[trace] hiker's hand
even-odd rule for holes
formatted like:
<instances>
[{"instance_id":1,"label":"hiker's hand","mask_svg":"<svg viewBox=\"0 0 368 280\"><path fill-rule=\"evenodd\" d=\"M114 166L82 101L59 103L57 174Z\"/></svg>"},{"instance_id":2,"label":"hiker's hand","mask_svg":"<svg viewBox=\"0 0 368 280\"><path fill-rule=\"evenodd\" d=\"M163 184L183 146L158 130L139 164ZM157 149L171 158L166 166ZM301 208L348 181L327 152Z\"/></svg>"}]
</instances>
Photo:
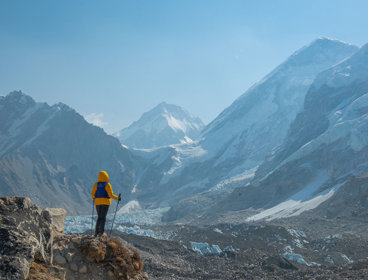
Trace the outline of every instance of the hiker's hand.
<instances>
[{"instance_id":1,"label":"hiker's hand","mask_svg":"<svg viewBox=\"0 0 368 280\"><path fill-rule=\"evenodd\" d=\"M121 194L119 194L118 199L119 203L121 200Z\"/></svg>"}]
</instances>

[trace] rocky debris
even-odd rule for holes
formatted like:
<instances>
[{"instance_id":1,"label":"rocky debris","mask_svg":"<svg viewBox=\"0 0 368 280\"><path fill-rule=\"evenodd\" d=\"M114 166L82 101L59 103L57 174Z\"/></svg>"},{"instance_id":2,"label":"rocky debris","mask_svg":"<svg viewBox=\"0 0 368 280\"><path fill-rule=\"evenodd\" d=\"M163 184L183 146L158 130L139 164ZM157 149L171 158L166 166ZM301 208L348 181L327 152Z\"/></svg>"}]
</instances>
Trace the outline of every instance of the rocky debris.
<instances>
[{"instance_id":1,"label":"rocky debris","mask_svg":"<svg viewBox=\"0 0 368 280\"><path fill-rule=\"evenodd\" d=\"M41 280L66 280L80 279L85 280L121 279L128 280L148 280L143 271L143 262L137 252L123 245L124 241L116 238L110 238L105 235L98 237L83 235L66 235L62 234L65 217L65 209L43 209L33 204L29 198L15 197L2 197L0 201L0 279L7 279L16 280L20 279Z\"/></svg>"},{"instance_id":2,"label":"rocky debris","mask_svg":"<svg viewBox=\"0 0 368 280\"><path fill-rule=\"evenodd\" d=\"M286 259L280 255L273 252L272 245L269 246L271 250L267 250L267 246L263 250L254 248L250 245L248 249L240 250L233 250L232 256L226 255L208 255L204 256L185 247L183 242L159 240L148 237L115 232L115 234L128 242L128 246L135 247L144 261L144 270L149 274L149 279L166 280L215 280L272 279L318 279L322 280L326 279L366 279L368 274L368 258L358 260L350 264L338 266L327 266L314 264L310 266L303 265Z\"/></svg>"},{"instance_id":3,"label":"rocky debris","mask_svg":"<svg viewBox=\"0 0 368 280\"><path fill-rule=\"evenodd\" d=\"M137 251L126 247L121 243L124 242L116 238L110 238L105 235L98 237L83 235L62 235L55 238L53 249L53 266L57 267L61 270L65 272L65 279L91 279L92 274L94 280L111 279L120 279L143 280L148 278L143 276L143 263ZM33 279L38 279L32 275Z\"/></svg>"}]
</instances>

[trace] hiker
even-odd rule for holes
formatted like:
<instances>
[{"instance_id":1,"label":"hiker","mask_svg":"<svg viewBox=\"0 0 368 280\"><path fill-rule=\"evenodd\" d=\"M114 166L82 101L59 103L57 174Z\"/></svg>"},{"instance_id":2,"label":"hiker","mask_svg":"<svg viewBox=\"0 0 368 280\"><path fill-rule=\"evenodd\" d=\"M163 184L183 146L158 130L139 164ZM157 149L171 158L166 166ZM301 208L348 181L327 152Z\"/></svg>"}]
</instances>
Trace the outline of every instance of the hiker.
<instances>
[{"instance_id":1,"label":"hiker","mask_svg":"<svg viewBox=\"0 0 368 280\"><path fill-rule=\"evenodd\" d=\"M108 174L104 171L100 171L98 175L98 182L95 183L92 190L91 195L94 200L94 205L96 205L96 210L98 217L96 224L95 236L103 234L105 226L106 218L108 211L109 207L111 204L111 198L116 200L121 201L120 195L118 196L114 195L111 185L109 182L109 178Z\"/></svg>"}]
</instances>

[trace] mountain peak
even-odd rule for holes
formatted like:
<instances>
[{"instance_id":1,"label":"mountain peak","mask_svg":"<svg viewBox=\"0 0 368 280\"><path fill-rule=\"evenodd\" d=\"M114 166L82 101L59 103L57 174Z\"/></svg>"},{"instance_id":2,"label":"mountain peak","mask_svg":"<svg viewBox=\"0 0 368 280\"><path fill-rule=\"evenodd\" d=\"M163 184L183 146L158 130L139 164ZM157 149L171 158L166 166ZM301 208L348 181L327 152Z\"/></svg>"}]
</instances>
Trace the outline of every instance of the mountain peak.
<instances>
[{"instance_id":1,"label":"mountain peak","mask_svg":"<svg viewBox=\"0 0 368 280\"><path fill-rule=\"evenodd\" d=\"M169 104L165 102L162 102L149 111L144 113L139 119L126 128L114 134L114 136L118 137L121 143L136 148L151 148L187 142L196 138L197 138L204 125L202 121L198 118L193 116L180 106Z\"/></svg>"},{"instance_id":2,"label":"mountain peak","mask_svg":"<svg viewBox=\"0 0 368 280\"><path fill-rule=\"evenodd\" d=\"M339 40L333 39L326 37L319 37L310 43L306 45L292 54L286 63L290 63L294 64L295 62L300 63L307 64L320 63L321 59L330 61L332 57L339 53L339 57L340 56L344 58L359 50L359 47L349 43L344 42Z\"/></svg>"},{"instance_id":3,"label":"mountain peak","mask_svg":"<svg viewBox=\"0 0 368 280\"><path fill-rule=\"evenodd\" d=\"M186 113L187 114L189 114L185 109L177 105L171 104L168 103L164 101L164 102L159 103L158 105L146 113L154 112L155 114L157 111L161 111L165 112L170 111L168 112L177 111L182 111Z\"/></svg>"},{"instance_id":4,"label":"mountain peak","mask_svg":"<svg viewBox=\"0 0 368 280\"><path fill-rule=\"evenodd\" d=\"M354 46L353 44L340 40L323 36L320 36L309 44L310 45L322 45L331 44L342 45L340 44ZM357 47L356 45L355 47Z\"/></svg>"},{"instance_id":5,"label":"mountain peak","mask_svg":"<svg viewBox=\"0 0 368 280\"><path fill-rule=\"evenodd\" d=\"M75 110L66 104L61 102L58 103L53 105L52 108L56 108L59 111L65 111L63 112L74 111L75 113Z\"/></svg>"},{"instance_id":6,"label":"mountain peak","mask_svg":"<svg viewBox=\"0 0 368 280\"><path fill-rule=\"evenodd\" d=\"M5 96L5 100L10 103L17 103L26 105L33 105L36 103L33 98L25 94L22 91L18 90L20 91L13 91L9 93L9 94Z\"/></svg>"}]
</instances>

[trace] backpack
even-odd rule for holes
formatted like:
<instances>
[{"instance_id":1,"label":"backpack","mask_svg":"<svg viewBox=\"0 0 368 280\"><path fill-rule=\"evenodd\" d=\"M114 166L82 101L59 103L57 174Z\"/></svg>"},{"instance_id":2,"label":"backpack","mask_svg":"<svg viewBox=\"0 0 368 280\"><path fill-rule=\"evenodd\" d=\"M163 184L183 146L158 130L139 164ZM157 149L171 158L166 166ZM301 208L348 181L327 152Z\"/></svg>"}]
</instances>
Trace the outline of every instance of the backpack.
<instances>
[{"instance_id":1,"label":"backpack","mask_svg":"<svg viewBox=\"0 0 368 280\"><path fill-rule=\"evenodd\" d=\"M105 187L107 183L108 182L97 182L97 187L95 195L95 198L111 198L108 195L107 191L106 191Z\"/></svg>"}]
</instances>

